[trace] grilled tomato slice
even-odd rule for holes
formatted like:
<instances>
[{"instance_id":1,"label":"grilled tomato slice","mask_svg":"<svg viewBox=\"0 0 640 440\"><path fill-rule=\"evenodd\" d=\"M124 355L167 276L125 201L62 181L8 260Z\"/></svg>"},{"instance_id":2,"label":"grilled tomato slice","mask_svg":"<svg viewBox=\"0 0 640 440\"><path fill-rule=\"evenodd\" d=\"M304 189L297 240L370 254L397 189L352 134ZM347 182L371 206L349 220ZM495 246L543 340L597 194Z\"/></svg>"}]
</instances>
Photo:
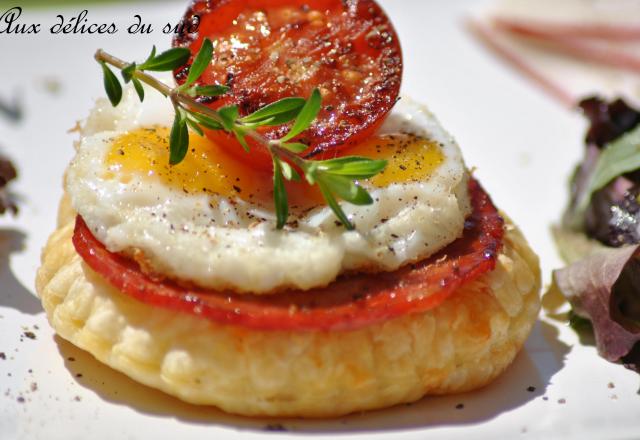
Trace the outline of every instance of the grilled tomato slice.
<instances>
[{"instance_id":1,"label":"grilled tomato slice","mask_svg":"<svg viewBox=\"0 0 640 440\"><path fill-rule=\"evenodd\" d=\"M402 58L398 37L386 14L374 0L195 0L184 16L185 29L197 28L197 32L177 34L172 45L189 48L195 56L206 36L213 41L213 61L199 80L200 85L227 85L231 90L222 97L200 99L213 109L232 104L239 105L241 117L280 99L294 96L308 98L315 87L321 91L324 106L310 129L300 135L297 140L308 145L305 156L337 155L334 150L358 143L375 131L398 98L402 73ZM271 168L271 159L266 149L250 141L253 152L247 155L234 138L222 131L208 131L207 136L258 168ZM285 126L260 128L262 134L271 139L279 138L289 129ZM188 64L174 73L178 83L185 82L193 56Z\"/></svg>"}]
</instances>

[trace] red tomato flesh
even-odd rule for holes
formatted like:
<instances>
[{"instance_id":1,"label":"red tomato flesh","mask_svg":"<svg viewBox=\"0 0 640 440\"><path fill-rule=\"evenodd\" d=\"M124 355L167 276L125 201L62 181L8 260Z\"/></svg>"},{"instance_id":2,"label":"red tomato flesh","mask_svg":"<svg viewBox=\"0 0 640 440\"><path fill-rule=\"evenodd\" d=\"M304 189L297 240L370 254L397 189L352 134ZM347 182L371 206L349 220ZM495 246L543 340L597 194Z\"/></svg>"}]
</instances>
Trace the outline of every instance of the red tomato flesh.
<instances>
[{"instance_id":1,"label":"red tomato flesh","mask_svg":"<svg viewBox=\"0 0 640 440\"><path fill-rule=\"evenodd\" d=\"M199 81L200 85L223 84L232 89L222 97L203 100L215 110L223 105L238 104L241 115L246 115L282 98L294 96L308 98L315 87L319 88L323 97L323 107L312 127L296 139L309 145L306 155L317 155L331 149L355 144L373 133L397 100L402 76L402 58L398 37L389 19L374 0L195 0L184 16L185 23L199 23L198 32L179 35L174 39L174 46L188 47L195 56L206 36L212 40L214 47L213 60ZM251 154L246 154L234 138L223 131L208 131L207 136L259 168L271 168L270 154L261 146L253 143ZM282 137L288 128L281 126L261 129L262 134L271 139ZM189 69L189 64L174 75L179 83L185 82Z\"/></svg>"},{"instance_id":2,"label":"red tomato flesh","mask_svg":"<svg viewBox=\"0 0 640 440\"><path fill-rule=\"evenodd\" d=\"M258 330L309 331L338 330L352 330L407 314L425 311L436 307L461 286L494 269L498 252L502 247L503 221L489 197L475 180L470 183L473 212L466 222L464 236L433 256L423 261L392 272L346 276L340 278L328 286L307 291L292 291L271 295L249 295L182 287L172 282L153 280L143 273L133 260L108 251L93 235L81 217L77 218L73 241L75 248L87 264L118 290L144 303L178 312L187 313L223 324L235 325Z\"/></svg>"}]
</instances>

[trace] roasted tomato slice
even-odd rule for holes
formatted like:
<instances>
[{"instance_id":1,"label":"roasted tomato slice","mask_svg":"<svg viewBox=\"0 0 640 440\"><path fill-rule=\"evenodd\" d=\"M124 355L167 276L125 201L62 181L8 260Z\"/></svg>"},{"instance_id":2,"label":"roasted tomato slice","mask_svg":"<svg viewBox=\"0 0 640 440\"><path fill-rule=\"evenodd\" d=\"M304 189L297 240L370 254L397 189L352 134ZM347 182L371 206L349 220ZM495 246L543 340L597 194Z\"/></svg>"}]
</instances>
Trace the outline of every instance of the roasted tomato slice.
<instances>
[{"instance_id":1,"label":"roasted tomato slice","mask_svg":"<svg viewBox=\"0 0 640 440\"><path fill-rule=\"evenodd\" d=\"M294 96L307 98L317 86L323 96L323 107L314 125L297 139L310 146L305 155L318 155L336 147L354 145L374 132L397 100L402 76L402 57L397 35L387 16L374 0L195 0L184 16L185 22L198 27L197 32L178 35L174 40L174 46L188 47L194 55L208 36L214 44L214 59L200 80L200 84L222 84L232 88L224 97L202 101L214 108L237 103L241 115L246 115L282 98ZM207 135L251 163L262 168L271 166L271 159L266 149L254 144L252 153L247 155L234 138L221 131L209 131ZM274 139L282 136L288 128L280 126L262 129L264 136ZM183 83L189 71L189 65L174 73L178 82Z\"/></svg>"},{"instance_id":2,"label":"roasted tomato slice","mask_svg":"<svg viewBox=\"0 0 640 440\"><path fill-rule=\"evenodd\" d=\"M292 291L279 294L255 296L185 288L170 282L154 281L141 272L133 260L110 252L96 239L81 218L77 218L73 242L77 251L91 268L122 292L142 302L178 312L185 312L224 324L237 325L260 330L347 330L359 328L409 313L421 312L436 307L459 287L494 269L497 255L502 245L503 221L492 202L476 181L470 183L474 211L465 224L464 236L427 260L387 273L354 275L342 277L326 287L305 291Z\"/></svg>"}]
</instances>

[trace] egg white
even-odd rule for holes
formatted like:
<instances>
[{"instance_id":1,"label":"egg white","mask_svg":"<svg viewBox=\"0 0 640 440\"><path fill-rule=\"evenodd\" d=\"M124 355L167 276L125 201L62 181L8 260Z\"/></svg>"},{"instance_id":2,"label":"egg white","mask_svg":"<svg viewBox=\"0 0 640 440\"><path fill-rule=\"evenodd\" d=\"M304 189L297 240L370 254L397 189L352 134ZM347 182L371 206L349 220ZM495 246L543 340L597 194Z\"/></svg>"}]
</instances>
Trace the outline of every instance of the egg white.
<instances>
[{"instance_id":1,"label":"egg white","mask_svg":"<svg viewBox=\"0 0 640 440\"><path fill-rule=\"evenodd\" d=\"M153 124L170 125L172 116L171 104L149 89L144 103L140 104L132 89L127 89L121 105L113 109L107 100L99 100L83 126L77 153L70 166L66 178L66 187L74 207L100 241L112 252L142 251L154 271L170 278L186 281L206 288L223 289L260 294L288 288L307 289L328 284L342 273L354 271L389 271L430 256L462 235L465 218L470 212L467 184L468 175L458 145L428 110L407 98L401 99L381 128L379 133L410 133L426 137L439 143L445 161L421 182L395 183L383 188L367 187L375 202L367 207L341 203L343 209L358 228L351 232L336 224L336 218L328 206L319 206L307 212L293 213L290 220L297 220L297 227L276 230L273 210L239 199L207 194L187 194L168 187L159 180L141 173L126 183L106 175L106 157L115 138L129 130ZM268 220L256 223L257 216Z\"/></svg>"}]
</instances>

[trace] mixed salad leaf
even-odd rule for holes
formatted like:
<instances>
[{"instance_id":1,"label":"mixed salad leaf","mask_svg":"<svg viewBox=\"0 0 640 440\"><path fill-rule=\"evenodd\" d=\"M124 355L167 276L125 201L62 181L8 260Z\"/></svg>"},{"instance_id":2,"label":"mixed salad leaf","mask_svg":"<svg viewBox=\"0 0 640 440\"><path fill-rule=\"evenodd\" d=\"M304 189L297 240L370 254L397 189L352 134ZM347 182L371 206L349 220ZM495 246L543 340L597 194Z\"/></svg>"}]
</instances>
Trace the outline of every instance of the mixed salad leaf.
<instances>
[{"instance_id":1,"label":"mixed salad leaf","mask_svg":"<svg viewBox=\"0 0 640 440\"><path fill-rule=\"evenodd\" d=\"M590 98L581 102L581 107L591 123L586 139L587 147L584 160L576 169L571 182L571 202L563 218L562 225L553 231L561 254L570 265L555 272L553 277L554 285L572 305L572 316L581 321L590 320L599 354L609 361L621 362L630 369L640 372L640 111L634 109L621 100L607 102L598 98Z\"/></svg>"},{"instance_id":2,"label":"mixed salad leaf","mask_svg":"<svg viewBox=\"0 0 640 440\"><path fill-rule=\"evenodd\" d=\"M640 357L630 356L636 344L640 344L640 261L637 257L640 245L633 245L619 248L609 248L581 260L565 268L554 272L554 282L571 304L575 315L591 321L598 351L606 359L613 362L622 361L630 368L640 372Z\"/></svg>"}]
</instances>

